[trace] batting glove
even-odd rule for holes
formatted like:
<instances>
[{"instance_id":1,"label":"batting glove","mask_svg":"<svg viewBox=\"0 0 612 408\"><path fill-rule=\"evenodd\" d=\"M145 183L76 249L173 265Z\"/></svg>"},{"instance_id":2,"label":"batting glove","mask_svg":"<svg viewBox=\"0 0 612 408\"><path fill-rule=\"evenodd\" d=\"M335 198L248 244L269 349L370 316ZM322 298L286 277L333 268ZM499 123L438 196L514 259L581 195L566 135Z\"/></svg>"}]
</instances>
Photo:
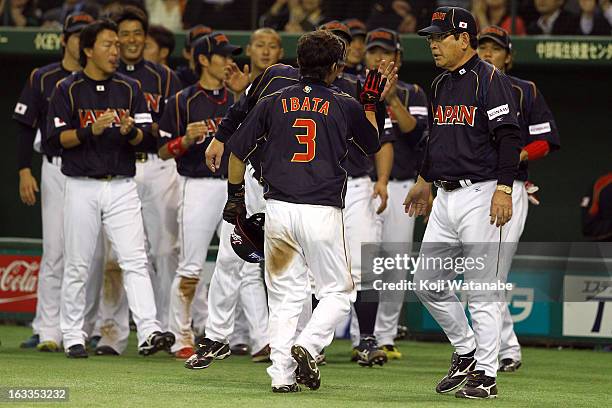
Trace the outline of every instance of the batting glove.
<instances>
[{"instance_id":1,"label":"batting glove","mask_svg":"<svg viewBox=\"0 0 612 408\"><path fill-rule=\"evenodd\" d=\"M358 81L358 93L360 102L364 105L364 110L369 111L376 111L376 104L379 100L382 92L386 83L386 78L382 79L382 74L377 70L370 70L367 74L363 85Z\"/></svg>"},{"instance_id":2,"label":"batting glove","mask_svg":"<svg viewBox=\"0 0 612 408\"><path fill-rule=\"evenodd\" d=\"M245 190L244 181L240 184L232 184L228 182L228 199L224 208L223 213L223 219L227 222L235 225L238 217L246 213L245 198Z\"/></svg>"}]
</instances>

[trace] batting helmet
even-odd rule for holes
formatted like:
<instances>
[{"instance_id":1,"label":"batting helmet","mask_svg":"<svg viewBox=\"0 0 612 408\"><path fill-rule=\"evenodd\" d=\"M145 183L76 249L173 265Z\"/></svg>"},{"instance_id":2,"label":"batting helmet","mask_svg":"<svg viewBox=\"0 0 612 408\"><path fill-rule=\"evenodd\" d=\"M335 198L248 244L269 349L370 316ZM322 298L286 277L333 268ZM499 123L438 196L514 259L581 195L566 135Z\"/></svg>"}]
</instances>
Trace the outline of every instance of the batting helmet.
<instances>
[{"instance_id":1,"label":"batting helmet","mask_svg":"<svg viewBox=\"0 0 612 408\"><path fill-rule=\"evenodd\" d=\"M235 227L230 236L230 242L235 253L242 259L250 263L258 263L264 260L264 233L265 213L257 213L248 218L244 217L238 217Z\"/></svg>"}]
</instances>

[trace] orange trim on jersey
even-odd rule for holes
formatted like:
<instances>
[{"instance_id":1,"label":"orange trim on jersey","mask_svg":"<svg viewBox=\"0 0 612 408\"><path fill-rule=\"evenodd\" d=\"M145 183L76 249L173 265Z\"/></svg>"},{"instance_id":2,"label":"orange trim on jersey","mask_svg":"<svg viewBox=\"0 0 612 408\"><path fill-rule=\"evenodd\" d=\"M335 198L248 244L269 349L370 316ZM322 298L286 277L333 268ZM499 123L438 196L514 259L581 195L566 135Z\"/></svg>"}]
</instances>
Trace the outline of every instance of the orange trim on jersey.
<instances>
[{"instance_id":1,"label":"orange trim on jersey","mask_svg":"<svg viewBox=\"0 0 612 408\"><path fill-rule=\"evenodd\" d=\"M601 191L609 185L612 184L612 173L608 173L597 180L594 185L593 192L593 202L591 207L589 210L589 215L594 216L598 214L599 210L599 202Z\"/></svg>"}]
</instances>

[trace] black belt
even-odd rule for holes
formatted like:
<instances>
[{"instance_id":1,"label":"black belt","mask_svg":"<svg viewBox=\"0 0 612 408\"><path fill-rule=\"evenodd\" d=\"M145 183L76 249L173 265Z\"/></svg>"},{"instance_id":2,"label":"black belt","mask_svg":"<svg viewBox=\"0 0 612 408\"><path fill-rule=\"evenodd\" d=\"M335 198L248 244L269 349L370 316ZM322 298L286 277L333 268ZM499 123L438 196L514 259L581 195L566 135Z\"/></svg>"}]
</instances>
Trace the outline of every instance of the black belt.
<instances>
[{"instance_id":1,"label":"black belt","mask_svg":"<svg viewBox=\"0 0 612 408\"><path fill-rule=\"evenodd\" d=\"M464 180L450 181L440 180L434 181L434 185L439 188L442 188L445 192L449 192L465 187L472 185L472 184L476 182L466 179Z\"/></svg>"},{"instance_id":2,"label":"black belt","mask_svg":"<svg viewBox=\"0 0 612 408\"><path fill-rule=\"evenodd\" d=\"M135 157L136 161L143 163L147 161L148 159L148 153L144 152L135 152Z\"/></svg>"},{"instance_id":3,"label":"black belt","mask_svg":"<svg viewBox=\"0 0 612 408\"><path fill-rule=\"evenodd\" d=\"M391 177L390 176L389 181L396 181L400 182L407 181L415 181L415 177L400 178L396 177Z\"/></svg>"},{"instance_id":4,"label":"black belt","mask_svg":"<svg viewBox=\"0 0 612 408\"><path fill-rule=\"evenodd\" d=\"M123 176L114 175L109 174L109 175L92 176L88 176L88 178L99 180L104 180L108 181L113 179L117 177L121 177Z\"/></svg>"}]
</instances>

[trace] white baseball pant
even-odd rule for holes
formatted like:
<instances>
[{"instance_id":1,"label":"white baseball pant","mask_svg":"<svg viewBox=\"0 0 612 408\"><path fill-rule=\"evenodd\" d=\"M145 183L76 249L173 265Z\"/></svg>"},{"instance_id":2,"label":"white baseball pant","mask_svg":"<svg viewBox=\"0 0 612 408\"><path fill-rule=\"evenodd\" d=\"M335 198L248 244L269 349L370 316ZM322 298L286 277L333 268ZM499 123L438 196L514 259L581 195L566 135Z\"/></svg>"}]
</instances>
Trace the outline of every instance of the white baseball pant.
<instances>
[{"instance_id":1,"label":"white baseball pant","mask_svg":"<svg viewBox=\"0 0 612 408\"><path fill-rule=\"evenodd\" d=\"M439 259L463 257L470 258L484 257L486 266L482 271L475 268L464 271L464 282L505 282L508 268L504 263L511 263L506 255L508 243L516 243L520 235L514 217L501 229L489 223L491 199L496 189L496 180L477 183L449 192L439 189L436 197L423 240L420 256L430 259ZM466 354L475 349L476 370L483 370L487 376L496 377L497 373L502 321L502 309L506 308L505 295L502 291L476 291L466 294L472 323L470 327L463 307L455 293L447 288L440 290L422 288L420 283L451 280L456 276L454 270L418 267L414 276L417 295L437 322L442 328L458 354ZM520 214L523 206L527 205L527 198L519 191L514 191L512 196L513 200L513 212Z\"/></svg>"},{"instance_id":2,"label":"white baseball pant","mask_svg":"<svg viewBox=\"0 0 612 408\"><path fill-rule=\"evenodd\" d=\"M336 326L346 317L350 309L350 302L355 300L355 288L350 271L350 264L341 209L327 206L297 204L267 199L265 237L265 276L269 298L271 359L273 364L267 370L272 380L272 387L294 383L296 363L291 356L290 349L295 344L303 345L314 357L332 342ZM296 332L303 308L308 307L307 298L311 293L309 268L315 280L315 295L319 302L306 326L298 336Z\"/></svg>"},{"instance_id":3,"label":"white baseball pant","mask_svg":"<svg viewBox=\"0 0 612 408\"><path fill-rule=\"evenodd\" d=\"M117 178L107 181L88 178L67 177L65 187L65 199L64 203L65 269L62 284L62 298L60 321L65 349L77 344L84 344L86 334L83 330L84 324L85 298L84 289L88 276L88 269L92 263L97 239L101 227L110 241L124 275L124 288L127 292L128 302L138 329L138 341L140 345L151 333L161 330L157 321L153 291L148 271L140 201L133 178Z\"/></svg>"}]
</instances>

